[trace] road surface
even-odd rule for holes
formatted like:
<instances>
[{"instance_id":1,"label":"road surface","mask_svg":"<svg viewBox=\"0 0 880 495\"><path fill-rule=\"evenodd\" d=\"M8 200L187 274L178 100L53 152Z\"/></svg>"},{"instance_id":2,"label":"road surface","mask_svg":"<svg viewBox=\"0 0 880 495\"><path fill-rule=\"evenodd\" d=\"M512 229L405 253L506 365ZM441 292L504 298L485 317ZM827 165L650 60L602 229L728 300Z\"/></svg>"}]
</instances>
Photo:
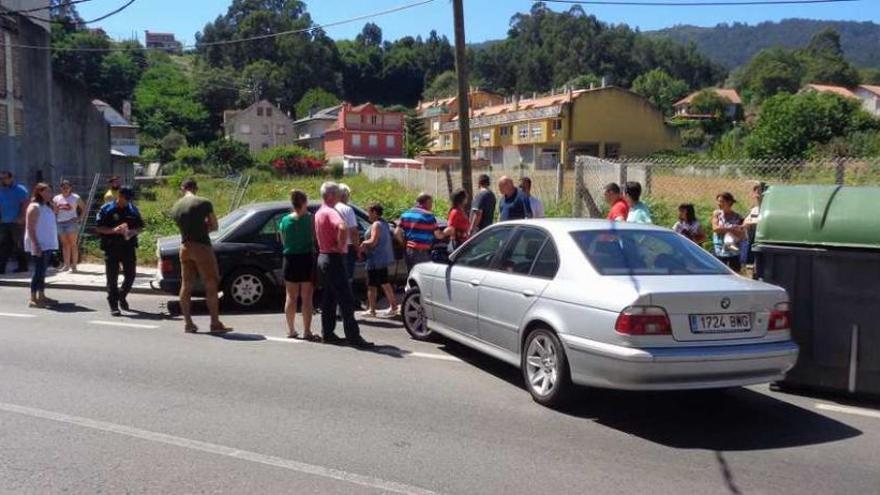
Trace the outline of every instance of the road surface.
<instances>
[{"instance_id":1,"label":"road surface","mask_svg":"<svg viewBox=\"0 0 880 495\"><path fill-rule=\"evenodd\" d=\"M183 334L181 322L165 313L166 296L130 296L130 303L140 314L118 319L110 318L101 292L54 291L50 294L64 303L54 310L26 309L26 289L0 288L0 493L444 493L453 494L620 493L773 493L880 493L880 410L869 404L841 404L830 399L771 392L766 386L715 393L631 393L585 390L575 405L561 413L532 403L515 369L452 344L413 342L396 323L385 321L363 326L365 336L381 345L374 351L287 341L281 314L239 314L224 318L237 332L224 337Z\"/></svg>"}]
</instances>

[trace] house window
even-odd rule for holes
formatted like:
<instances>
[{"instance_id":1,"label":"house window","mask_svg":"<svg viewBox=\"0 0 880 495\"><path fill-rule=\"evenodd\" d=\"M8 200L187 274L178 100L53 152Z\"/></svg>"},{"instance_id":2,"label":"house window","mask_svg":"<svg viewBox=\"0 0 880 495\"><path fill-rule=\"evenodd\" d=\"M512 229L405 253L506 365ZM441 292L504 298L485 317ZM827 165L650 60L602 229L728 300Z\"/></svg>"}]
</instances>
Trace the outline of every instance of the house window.
<instances>
[{"instance_id":1,"label":"house window","mask_svg":"<svg viewBox=\"0 0 880 495\"><path fill-rule=\"evenodd\" d=\"M361 145L361 135L359 134L353 134L352 137L352 145L356 147L362 146Z\"/></svg>"},{"instance_id":2,"label":"house window","mask_svg":"<svg viewBox=\"0 0 880 495\"><path fill-rule=\"evenodd\" d=\"M503 137L507 137L511 135L512 134L512 130L510 126L502 126L500 129L500 135Z\"/></svg>"},{"instance_id":3,"label":"house window","mask_svg":"<svg viewBox=\"0 0 880 495\"><path fill-rule=\"evenodd\" d=\"M440 130L440 124L441 124L438 120L434 120L432 123L432 130L436 132Z\"/></svg>"},{"instance_id":4,"label":"house window","mask_svg":"<svg viewBox=\"0 0 880 495\"><path fill-rule=\"evenodd\" d=\"M449 149L452 145L452 141L451 136L450 134L446 134L444 135L443 136L443 146Z\"/></svg>"},{"instance_id":5,"label":"house window","mask_svg":"<svg viewBox=\"0 0 880 495\"><path fill-rule=\"evenodd\" d=\"M556 132L561 131L562 129L562 120L560 119L554 119L552 123L552 130Z\"/></svg>"},{"instance_id":6,"label":"house window","mask_svg":"<svg viewBox=\"0 0 880 495\"><path fill-rule=\"evenodd\" d=\"M480 133L478 132L474 132L476 133L472 133L471 139L473 144L477 146L481 145L480 144Z\"/></svg>"},{"instance_id":7,"label":"house window","mask_svg":"<svg viewBox=\"0 0 880 495\"><path fill-rule=\"evenodd\" d=\"M371 118L371 124L375 125L378 124L378 116L376 115L372 115Z\"/></svg>"},{"instance_id":8,"label":"house window","mask_svg":"<svg viewBox=\"0 0 880 495\"><path fill-rule=\"evenodd\" d=\"M386 136L386 148L391 149L393 149L396 145L396 141L395 136L391 135L387 135L389 136Z\"/></svg>"},{"instance_id":9,"label":"house window","mask_svg":"<svg viewBox=\"0 0 880 495\"><path fill-rule=\"evenodd\" d=\"M540 124L532 124L531 129L531 134L532 138L541 138L543 133L543 130Z\"/></svg>"},{"instance_id":10,"label":"house window","mask_svg":"<svg viewBox=\"0 0 880 495\"><path fill-rule=\"evenodd\" d=\"M240 132L243 134L251 134L251 126L248 124L242 124L240 128Z\"/></svg>"},{"instance_id":11,"label":"house window","mask_svg":"<svg viewBox=\"0 0 880 495\"><path fill-rule=\"evenodd\" d=\"M270 106L268 109L267 107L265 111L267 117L271 117L273 114L273 110Z\"/></svg>"},{"instance_id":12,"label":"house window","mask_svg":"<svg viewBox=\"0 0 880 495\"><path fill-rule=\"evenodd\" d=\"M280 125L276 127L276 133L279 135L285 135L286 133L286 127L282 125Z\"/></svg>"},{"instance_id":13,"label":"house window","mask_svg":"<svg viewBox=\"0 0 880 495\"><path fill-rule=\"evenodd\" d=\"M372 135L369 135L369 147L374 148L378 147L378 136L374 134L370 134Z\"/></svg>"},{"instance_id":14,"label":"house window","mask_svg":"<svg viewBox=\"0 0 880 495\"><path fill-rule=\"evenodd\" d=\"M491 141L491 133L488 131L484 131L481 137L483 141L487 142Z\"/></svg>"},{"instance_id":15,"label":"house window","mask_svg":"<svg viewBox=\"0 0 880 495\"><path fill-rule=\"evenodd\" d=\"M529 126L527 125L521 125L519 126L518 127L519 133L519 137L522 141L523 140L527 139L529 135Z\"/></svg>"},{"instance_id":16,"label":"house window","mask_svg":"<svg viewBox=\"0 0 880 495\"><path fill-rule=\"evenodd\" d=\"M615 159L620 157L620 153L621 147L620 143L605 142L605 158Z\"/></svg>"},{"instance_id":17,"label":"house window","mask_svg":"<svg viewBox=\"0 0 880 495\"><path fill-rule=\"evenodd\" d=\"M258 107L257 110L257 116L263 116L263 107Z\"/></svg>"},{"instance_id":18,"label":"house window","mask_svg":"<svg viewBox=\"0 0 880 495\"><path fill-rule=\"evenodd\" d=\"M268 124L263 124L262 127L262 133L263 135L267 135L270 133L270 129Z\"/></svg>"}]
</instances>

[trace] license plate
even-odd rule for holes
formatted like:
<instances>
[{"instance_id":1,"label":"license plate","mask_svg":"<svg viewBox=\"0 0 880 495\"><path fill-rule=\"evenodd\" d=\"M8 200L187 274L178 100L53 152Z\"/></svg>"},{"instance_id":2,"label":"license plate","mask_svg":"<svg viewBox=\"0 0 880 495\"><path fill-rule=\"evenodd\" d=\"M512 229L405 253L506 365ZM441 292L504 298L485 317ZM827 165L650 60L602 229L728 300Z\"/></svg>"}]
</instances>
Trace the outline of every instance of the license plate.
<instances>
[{"instance_id":1,"label":"license plate","mask_svg":"<svg viewBox=\"0 0 880 495\"><path fill-rule=\"evenodd\" d=\"M749 331L752 328L751 315L747 313L742 313L738 314L708 314L690 315L690 325L692 333L719 333Z\"/></svg>"}]
</instances>

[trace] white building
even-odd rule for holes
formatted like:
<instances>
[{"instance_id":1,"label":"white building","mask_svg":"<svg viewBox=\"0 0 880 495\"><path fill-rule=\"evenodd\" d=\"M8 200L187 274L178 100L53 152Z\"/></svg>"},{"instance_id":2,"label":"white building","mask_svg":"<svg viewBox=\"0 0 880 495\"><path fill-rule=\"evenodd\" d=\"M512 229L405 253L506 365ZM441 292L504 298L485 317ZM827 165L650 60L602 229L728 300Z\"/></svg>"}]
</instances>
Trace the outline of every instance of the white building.
<instances>
[{"instance_id":1,"label":"white building","mask_svg":"<svg viewBox=\"0 0 880 495\"><path fill-rule=\"evenodd\" d=\"M862 105L865 110L875 116L880 117L880 86L874 85L859 85L854 91L855 95L862 101Z\"/></svg>"}]
</instances>

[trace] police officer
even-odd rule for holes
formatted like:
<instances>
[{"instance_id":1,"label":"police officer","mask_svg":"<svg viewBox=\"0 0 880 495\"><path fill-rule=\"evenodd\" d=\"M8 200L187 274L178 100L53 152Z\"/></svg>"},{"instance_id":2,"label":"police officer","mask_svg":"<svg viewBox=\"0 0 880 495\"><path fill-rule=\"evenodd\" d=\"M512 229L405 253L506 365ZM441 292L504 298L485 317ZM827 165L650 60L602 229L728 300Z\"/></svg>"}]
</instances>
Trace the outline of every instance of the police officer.
<instances>
[{"instance_id":1,"label":"police officer","mask_svg":"<svg viewBox=\"0 0 880 495\"><path fill-rule=\"evenodd\" d=\"M129 311L129 305L126 298L132 287L136 273L136 249L138 244L137 237L144 225L141 215L132 202L134 191L129 187L121 187L116 199L104 205L97 214L96 231L100 235L101 247L105 255L105 265L108 300L112 316L121 316L120 309ZM118 288L118 279L120 264L122 267L124 278L122 286Z\"/></svg>"}]
</instances>

